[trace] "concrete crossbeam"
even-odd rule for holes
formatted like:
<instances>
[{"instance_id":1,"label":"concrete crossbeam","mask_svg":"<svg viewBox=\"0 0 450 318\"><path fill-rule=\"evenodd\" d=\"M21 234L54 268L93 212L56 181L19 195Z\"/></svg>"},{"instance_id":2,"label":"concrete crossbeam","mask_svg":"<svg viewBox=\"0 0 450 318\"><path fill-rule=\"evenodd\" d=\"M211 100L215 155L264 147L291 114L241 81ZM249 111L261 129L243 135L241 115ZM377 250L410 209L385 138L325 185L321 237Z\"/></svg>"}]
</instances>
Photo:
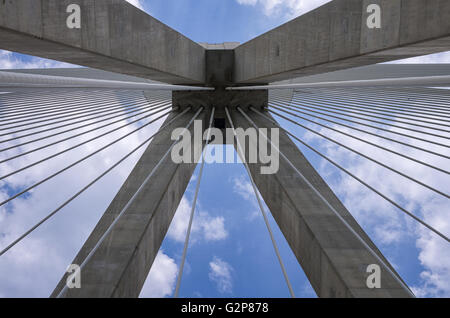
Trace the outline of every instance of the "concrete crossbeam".
<instances>
[{"instance_id":1,"label":"concrete crossbeam","mask_svg":"<svg viewBox=\"0 0 450 318\"><path fill-rule=\"evenodd\" d=\"M203 84L216 87L250 84L263 84L305 76L450 50L450 2L446 0L335 0L325 5L239 46L235 43L226 43L219 45L197 44L123 0L9 0L0 2L0 48L123 74L174 84ZM65 23L69 15L66 11L68 4L79 4L81 8L81 29L69 29ZM367 11L371 4L381 7L381 28L370 28L366 22L373 13Z\"/></svg>"},{"instance_id":2,"label":"concrete crossbeam","mask_svg":"<svg viewBox=\"0 0 450 318\"><path fill-rule=\"evenodd\" d=\"M235 49L235 64L234 81L236 85L248 83L253 84L274 82L304 76L323 73L372 64L450 50L450 1L444 0L335 0L327 4L293 20L240 46ZM370 15L366 10L370 4L378 4L381 9L381 28L368 28L367 21Z\"/></svg>"},{"instance_id":3,"label":"concrete crossbeam","mask_svg":"<svg viewBox=\"0 0 450 318\"><path fill-rule=\"evenodd\" d=\"M194 171L196 164L174 164L170 154L164 161L144 190L138 196L134 202L128 209L83 268L81 274L81 289L68 289L62 297L73 298L81 297L83 298L138 297L146 279L182 197ZM161 133L155 137L106 211L73 262L73 264L81 265L90 252L148 175L158 163L173 143L171 139L171 134L174 128L186 126L193 116L194 110L180 117ZM67 277L66 273L51 296L56 297L64 287ZM205 128L205 118L210 115L204 111L198 118L204 121L203 125ZM166 122L170 120L175 115L170 115ZM193 125L189 128L192 134Z\"/></svg>"},{"instance_id":4,"label":"concrete crossbeam","mask_svg":"<svg viewBox=\"0 0 450 318\"><path fill-rule=\"evenodd\" d=\"M410 297L411 295L389 271L384 270L380 263L320 198L308 186L291 166L280 156L280 169L275 175L266 175L260 174L261 164L249 164L252 176L261 194L315 291L319 297ZM303 174L371 248L389 267L396 276L401 280L398 275L353 217L303 155L297 147L285 133L280 132L280 149L299 171ZM381 266L381 289L369 289L366 283L368 277L367 268L371 263ZM271 129L276 127L265 119L249 111L248 114L258 127ZM252 127L244 117L234 110L232 115L235 125L245 129ZM248 148L258 146L250 143L245 152L248 159Z\"/></svg>"},{"instance_id":5,"label":"concrete crossbeam","mask_svg":"<svg viewBox=\"0 0 450 318\"><path fill-rule=\"evenodd\" d=\"M221 110L225 107L235 107L239 106L246 107L253 106L259 108L264 108L268 106L268 101L269 95L267 90L254 90L232 91L228 91L216 89L215 91L172 91L172 103L174 107L178 107L185 108L193 105L207 107L216 107L216 109Z\"/></svg>"},{"instance_id":6,"label":"concrete crossbeam","mask_svg":"<svg viewBox=\"0 0 450 318\"><path fill-rule=\"evenodd\" d=\"M0 48L3 49L84 66L140 77L173 84L202 84L205 79L205 49L199 45L123 0L8 0L0 2ZM81 29L68 29L66 22L70 14L66 12L68 4L78 4L81 9Z\"/></svg>"}]
</instances>

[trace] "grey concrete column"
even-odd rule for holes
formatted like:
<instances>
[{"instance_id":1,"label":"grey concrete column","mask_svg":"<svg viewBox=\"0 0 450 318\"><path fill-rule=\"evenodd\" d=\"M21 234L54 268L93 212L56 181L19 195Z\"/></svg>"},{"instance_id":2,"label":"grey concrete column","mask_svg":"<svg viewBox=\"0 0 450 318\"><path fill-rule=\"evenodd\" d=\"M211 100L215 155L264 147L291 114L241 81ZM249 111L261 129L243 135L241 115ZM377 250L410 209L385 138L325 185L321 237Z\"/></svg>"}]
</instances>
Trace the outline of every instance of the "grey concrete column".
<instances>
[{"instance_id":1,"label":"grey concrete column","mask_svg":"<svg viewBox=\"0 0 450 318\"><path fill-rule=\"evenodd\" d=\"M260 171L261 163L249 164L252 175L261 194L318 296L324 297L410 297L409 293L388 271L384 270L379 261L375 258L321 199L308 186L291 166L280 156L280 170L273 175L262 175ZM280 149L294 165L319 191L348 223L390 268L398 276L392 267L348 211L287 135L280 131ZM371 264L381 265L381 289L368 289L366 282L368 277L367 268ZM247 113L260 128L275 128L275 126L262 117L248 110ZM232 117L235 125L245 129L252 127L243 116L236 111L232 111ZM248 159L248 149L258 145L250 143L246 150Z\"/></svg>"},{"instance_id":2,"label":"grey concrete column","mask_svg":"<svg viewBox=\"0 0 450 318\"><path fill-rule=\"evenodd\" d=\"M138 196L84 267L81 273L81 289L69 289L63 297L138 297L182 197L194 171L196 164L175 164L169 154L146 187ZM90 236L74 260L72 264L81 264L123 208L141 185L145 179L172 145L171 134L173 129L186 126L193 116L195 111L190 111L175 121L161 133L155 137L106 211ZM56 297L64 287L67 277L66 273L50 297ZM205 111L197 118L203 120L203 129L209 112ZM192 134L194 125L189 128ZM166 122L175 116L171 115Z\"/></svg>"}]
</instances>

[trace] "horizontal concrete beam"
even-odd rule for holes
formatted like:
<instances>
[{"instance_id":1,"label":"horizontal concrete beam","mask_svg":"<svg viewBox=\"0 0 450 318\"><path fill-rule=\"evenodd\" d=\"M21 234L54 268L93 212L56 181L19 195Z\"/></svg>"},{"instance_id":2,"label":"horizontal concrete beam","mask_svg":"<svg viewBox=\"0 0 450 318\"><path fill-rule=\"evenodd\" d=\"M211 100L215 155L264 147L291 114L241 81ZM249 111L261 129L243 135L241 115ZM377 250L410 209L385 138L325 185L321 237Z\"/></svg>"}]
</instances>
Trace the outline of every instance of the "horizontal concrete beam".
<instances>
[{"instance_id":1,"label":"horizontal concrete beam","mask_svg":"<svg viewBox=\"0 0 450 318\"><path fill-rule=\"evenodd\" d=\"M289 89L312 88L334 88L357 87L408 87L421 86L419 87L428 86L450 86L450 75L448 76L440 76L399 78L366 80L336 81L330 82L303 83L270 85L254 86L248 86L230 87L226 89L230 91L274 89Z\"/></svg>"},{"instance_id":2,"label":"horizontal concrete beam","mask_svg":"<svg viewBox=\"0 0 450 318\"><path fill-rule=\"evenodd\" d=\"M25 74L0 71L0 88L43 88L47 89L52 88L93 89L107 89L130 90L140 90L140 91L156 90L203 91L207 91L214 90L214 88L190 86L163 84L143 83L123 81L91 79L71 77L61 76L54 76L30 74Z\"/></svg>"},{"instance_id":3,"label":"horizontal concrete beam","mask_svg":"<svg viewBox=\"0 0 450 318\"><path fill-rule=\"evenodd\" d=\"M0 48L7 50L109 71L141 77L172 84L202 84L205 79L205 49L169 27L123 0L8 0L0 2ZM67 8L69 4L78 4L81 9L81 29L71 29L67 27Z\"/></svg>"},{"instance_id":4,"label":"horizontal concrete beam","mask_svg":"<svg viewBox=\"0 0 450 318\"><path fill-rule=\"evenodd\" d=\"M235 62L234 83L239 84L264 84L309 75L332 72L333 71L450 50L450 0L335 0L327 4L237 47L235 51ZM371 14L367 10L370 4L378 4L381 10L381 28L368 28L367 21Z\"/></svg>"},{"instance_id":5,"label":"horizontal concrete beam","mask_svg":"<svg viewBox=\"0 0 450 318\"><path fill-rule=\"evenodd\" d=\"M198 107L202 106L206 108L215 107L217 112L220 110L224 110L225 107L248 107L252 106L263 109L268 106L268 100L269 96L268 91L263 89L264 90L230 91L221 90L209 91L173 91L172 96L172 103L174 107L178 107L182 109L194 105Z\"/></svg>"}]
</instances>

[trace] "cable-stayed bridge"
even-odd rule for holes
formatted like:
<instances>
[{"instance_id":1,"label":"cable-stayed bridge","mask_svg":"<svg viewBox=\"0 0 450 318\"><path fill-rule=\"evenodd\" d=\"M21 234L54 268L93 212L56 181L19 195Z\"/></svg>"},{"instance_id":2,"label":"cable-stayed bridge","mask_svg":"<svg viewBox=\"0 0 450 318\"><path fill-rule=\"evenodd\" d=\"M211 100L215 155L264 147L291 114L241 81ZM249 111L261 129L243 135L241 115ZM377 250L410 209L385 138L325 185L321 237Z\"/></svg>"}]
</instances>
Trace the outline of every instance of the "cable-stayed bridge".
<instances>
[{"instance_id":1,"label":"cable-stayed bridge","mask_svg":"<svg viewBox=\"0 0 450 318\"><path fill-rule=\"evenodd\" d=\"M0 204L4 208L16 199L30 194L34 189L162 120L161 127L119 160L111 163L93 179L23 234L1 248L0 258L87 191L138 151L146 150L73 261L80 266L83 279L82 288L69 288L66 272L51 297L137 297L140 292L197 164L201 164L175 293L178 297L185 261L188 256L189 238L205 163L203 150L213 142L208 128L232 132L232 143L244 163L290 294L295 296L264 207L265 202L315 291L319 297L414 297L412 291L297 147L299 143L358 182L435 236L448 243L449 234L428 223L407 205L369 183L294 131L297 127L396 175L404 181L421 187L441 198L449 199L449 191L405 172L383 159L360 151L353 142L359 142L396 157L397 161L425 167L448 178L450 153L450 92L450 68L446 65L396 65L379 63L449 50L450 22L450 3L443 1L387 1L335 0L245 44L227 43L221 45L197 44L122 0L81 1L19 0L0 3L0 48L84 66L89 68L0 72L0 128L0 153L9 154L26 145L25 151L1 158L0 164L6 164L33 154L46 151L51 154L17 169L1 173L2 182L53 159L64 160L64 167L50 171L40 180L11 193ZM182 139L172 140L172 132L181 126L194 135L196 121L202 121L202 132L207 138L191 145L194 163L176 163L170 155ZM251 161L252 151L261 149L261 139L279 156L279 169L269 174L261 173L267 165L261 158ZM374 3L384 12L380 29L366 26L368 4ZM68 16L67 6L77 4L80 14L80 28L66 28ZM368 268L372 265L379 267L382 283L380 287L370 289L367 284ZM238 131L265 128L257 143L240 138ZM102 145L71 161L71 153L88 144ZM111 142L102 142L115 133L122 133Z\"/></svg>"}]
</instances>

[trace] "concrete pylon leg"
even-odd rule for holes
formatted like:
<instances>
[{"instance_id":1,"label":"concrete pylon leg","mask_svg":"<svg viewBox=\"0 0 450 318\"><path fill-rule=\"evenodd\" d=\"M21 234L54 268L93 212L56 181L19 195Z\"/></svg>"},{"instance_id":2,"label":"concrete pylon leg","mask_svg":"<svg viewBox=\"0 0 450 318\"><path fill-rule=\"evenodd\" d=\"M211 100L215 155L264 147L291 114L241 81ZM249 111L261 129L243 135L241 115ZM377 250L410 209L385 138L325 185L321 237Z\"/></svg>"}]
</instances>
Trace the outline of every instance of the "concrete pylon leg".
<instances>
[{"instance_id":1,"label":"concrete pylon leg","mask_svg":"<svg viewBox=\"0 0 450 318\"><path fill-rule=\"evenodd\" d=\"M380 263L320 198L317 194L313 192L286 160L280 157L280 167L277 173L270 175L264 175L260 173L262 164L249 164L252 176L261 194L315 291L319 297L412 297L407 288L403 286L389 271L385 270ZM319 191L347 222L391 269L394 275L399 276L344 206L287 135L280 130L280 150L293 164ZM381 269L381 288L370 289L367 285L367 280L370 274L366 271L371 264L379 265ZM250 111L245 111L260 128L276 128L268 120ZM235 125L244 129L252 127L240 113L233 111L232 116ZM246 154L248 159L248 147L257 147L247 141Z\"/></svg>"},{"instance_id":2,"label":"concrete pylon leg","mask_svg":"<svg viewBox=\"0 0 450 318\"><path fill-rule=\"evenodd\" d=\"M196 164L175 164L169 155L145 188L131 205L83 268L81 274L81 289L70 289L61 297L81 297L85 298L110 297L138 297L182 197L195 169ZM155 137L110 205L75 259L72 264L81 264L120 212L173 143L171 136L173 129L186 126L196 112L190 111L180 117ZM50 297L57 297L66 283L67 275L66 273ZM202 112L197 119L202 120L205 128L205 119L209 112ZM169 115L166 123L176 115ZM194 123L189 130L193 131Z\"/></svg>"}]
</instances>

